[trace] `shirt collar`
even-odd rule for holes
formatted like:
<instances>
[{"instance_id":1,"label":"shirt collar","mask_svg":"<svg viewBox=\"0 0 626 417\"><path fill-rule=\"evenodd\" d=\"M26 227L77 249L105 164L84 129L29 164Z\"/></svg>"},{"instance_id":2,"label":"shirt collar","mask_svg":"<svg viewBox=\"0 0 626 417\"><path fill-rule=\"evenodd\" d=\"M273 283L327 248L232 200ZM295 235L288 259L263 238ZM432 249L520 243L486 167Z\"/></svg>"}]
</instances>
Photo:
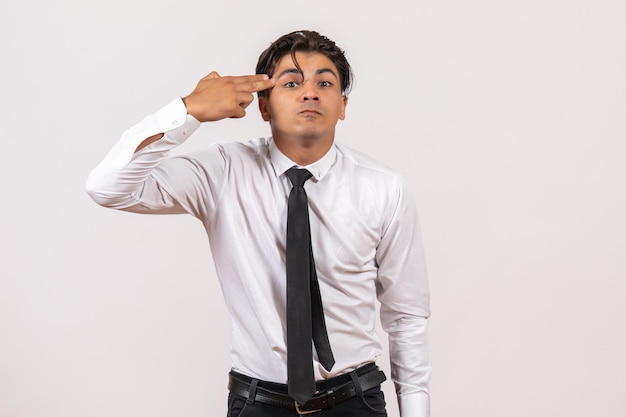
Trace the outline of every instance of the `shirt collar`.
<instances>
[{"instance_id":1,"label":"shirt collar","mask_svg":"<svg viewBox=\"0 0 626 417\"><path fill-rule=\"evenodd\" d=\"M333 144L327 153L321 158L313 163L306 166L302 166L292 161L278 149L272 138L269 143L269 148L270 160L277 177L282 175L289 169L295 166L299 168L303 168L309 170L316 182L317 181L321 180L328 172L336 160L337 156L337 150L335 145Z\"/></svg>"}]
</instances>

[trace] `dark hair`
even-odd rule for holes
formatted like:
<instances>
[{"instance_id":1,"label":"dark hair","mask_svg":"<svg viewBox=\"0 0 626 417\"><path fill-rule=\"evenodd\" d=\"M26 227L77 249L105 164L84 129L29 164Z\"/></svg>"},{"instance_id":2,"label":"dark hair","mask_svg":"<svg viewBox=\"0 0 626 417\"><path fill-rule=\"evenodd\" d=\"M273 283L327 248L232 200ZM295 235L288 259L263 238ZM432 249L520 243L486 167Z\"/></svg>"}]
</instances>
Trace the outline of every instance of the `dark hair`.
<instances>
[{"instance_id":1,"label":"dark hair","mask_svg":"<svg viewBox=\"0 0 626 417\"><path fill-rule=\"evenodd\" d=\"M338 69L342 94L346 96L349 92L353 81L353 73L343 50L338 47L333 41L315 31L302 30L290 33L282 36L271 44L260 56L256 68L256 74L268 74L271 78L278 63L285 55L290 54L298 70L301 70L295 56L297 51L310 52L317 52L322 54L329 58ZM257 92L259 97L268 95L269 90Z\"/></svg>"}]
</instances>

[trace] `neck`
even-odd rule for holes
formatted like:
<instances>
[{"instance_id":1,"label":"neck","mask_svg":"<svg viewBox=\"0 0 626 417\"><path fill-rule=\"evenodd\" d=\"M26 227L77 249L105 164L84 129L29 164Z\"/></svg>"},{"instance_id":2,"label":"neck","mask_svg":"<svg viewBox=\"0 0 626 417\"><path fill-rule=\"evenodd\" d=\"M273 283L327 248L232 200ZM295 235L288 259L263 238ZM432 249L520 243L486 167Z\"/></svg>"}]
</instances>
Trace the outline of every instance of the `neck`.
<instances>
[{"instance_id":1,"label":"neck","mask_svg":"<svg viewBox=\"0 0 626 417\"><path fill-rule=\"evenodd\" d=\"M291 160L301 166L305 166L314 163L323 157L330 149L333 144L333 137L326 140L314 139L316 140L302 140L296 141L274 136L273 139L278 149Z\"/></svg>"}]
</instances>

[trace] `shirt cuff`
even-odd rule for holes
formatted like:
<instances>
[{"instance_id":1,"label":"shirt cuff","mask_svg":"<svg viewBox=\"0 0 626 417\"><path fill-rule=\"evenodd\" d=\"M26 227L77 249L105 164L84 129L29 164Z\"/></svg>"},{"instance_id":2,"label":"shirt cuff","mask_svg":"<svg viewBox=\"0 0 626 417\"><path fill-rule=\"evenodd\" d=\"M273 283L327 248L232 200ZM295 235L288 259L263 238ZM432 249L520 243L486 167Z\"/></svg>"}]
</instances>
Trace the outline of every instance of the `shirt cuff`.
<instances>
[{"instance_id":1,"label":"shirt cuff","mask_svg":"<svg viewBox=\"0 0 626 417\"><path fill-rule=\"evenodd\" d=\"M428 393L422 391L398 396L398 400L400 415L402 417L430 417L430 398Z\"/></svg>"}]
</instances>

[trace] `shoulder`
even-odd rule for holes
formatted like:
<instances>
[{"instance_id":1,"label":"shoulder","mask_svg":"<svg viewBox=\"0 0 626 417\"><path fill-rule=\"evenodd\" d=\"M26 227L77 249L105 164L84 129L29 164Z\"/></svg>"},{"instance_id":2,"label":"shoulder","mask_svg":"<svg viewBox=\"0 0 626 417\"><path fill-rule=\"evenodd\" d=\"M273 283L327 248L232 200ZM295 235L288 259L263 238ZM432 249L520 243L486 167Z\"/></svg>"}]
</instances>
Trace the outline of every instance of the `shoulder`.
<instances>
[{"instance_id":1,"label":"shoulder","mask_svg":"<svg viewBox=\"0 0 626 417\"><path fill-rule=\"evenodd\" d=\"M240 141L218 142L213 145L226 155L234 157L248 157L267 156L269 148L269 139L261 137L262 138L257 138Z\"/></svg>"},{"instance_id":2,"label":"shoulder","mask_svg":"<svg viewBox=\"0 0 626 417\"><path fill-rule=\"evenodd\" d=\"M396 169L385 164L368 155L344 145L337 143L338 155L338 162L340 166L339 178L337 181L357 191L363 195L368 195L377 196L376 200L390 204L394 207L402 201L412 201L414 197L408 180L405 175Z\"/></svg>"},{"instance_id":3,"label":"shoulder","mask_svg":"<svg viewBox=\"0 0 626 417\"><path fill-rule=\"evenodd\" d=\"M199 161L214 161L219 158L226 163L248 162L267 160L269 153L269 139L261 137L238 142L236 141L225 141L213 142L205 148L194 152L188 155L190 157Z\"/></svg>"},{"instance_id":4,"label":"shoulder","mask_svg":"<svg viewBox=\"0 0 626 417\"><path fill-rule=\"evenodd\" d=\"M342 144L336 144L338 151L338 158L346 170L351 170L360 175L364 175L368 178L377 178L383 181L390 182L404 182L403 176L400 172L368 155Z\"/></svg>"}]
</instances>

